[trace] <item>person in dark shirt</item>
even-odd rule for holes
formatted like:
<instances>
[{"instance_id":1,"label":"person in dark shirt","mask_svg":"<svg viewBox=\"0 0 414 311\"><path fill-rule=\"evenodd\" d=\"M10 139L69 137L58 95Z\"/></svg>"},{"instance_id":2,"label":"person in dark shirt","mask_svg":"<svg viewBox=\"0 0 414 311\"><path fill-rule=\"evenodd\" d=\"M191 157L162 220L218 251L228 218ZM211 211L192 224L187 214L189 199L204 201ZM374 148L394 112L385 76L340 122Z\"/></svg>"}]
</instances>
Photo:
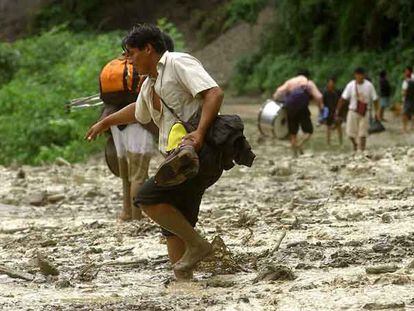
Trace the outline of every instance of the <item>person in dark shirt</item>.
<instances>
[{"instance_id":1,"label":"person in dark shirt","mask_svg":"<svg viewBox=\"0 0 414 311\"><path fill-rule=\"evenodd\" d=\"M328 108L329 113L326 121L327 133L327 144L330 145L331 143L331 131L336 129L338 134L339 143L342 144L342 131L341 122L337 122L335 118L335 113L340 96L340 92L336 87L336 77L331 77L328 81L325 89L323 92L323 105Z\"/></svg>"},{"instance_id":2,"label":"person in dark shirt","mask_svg":"<svg viewBox=\"0 0 414 311\"><path fill-rule=\"evenodd\" d=\"M389 107L391 102L390 98L391 96L391 87L389 82L387 78L387 74L385 70L380 71L379 79L380 99L380 115L381 121L385 121L384 116L385 109Z\"/></svg>"}]
</instances>

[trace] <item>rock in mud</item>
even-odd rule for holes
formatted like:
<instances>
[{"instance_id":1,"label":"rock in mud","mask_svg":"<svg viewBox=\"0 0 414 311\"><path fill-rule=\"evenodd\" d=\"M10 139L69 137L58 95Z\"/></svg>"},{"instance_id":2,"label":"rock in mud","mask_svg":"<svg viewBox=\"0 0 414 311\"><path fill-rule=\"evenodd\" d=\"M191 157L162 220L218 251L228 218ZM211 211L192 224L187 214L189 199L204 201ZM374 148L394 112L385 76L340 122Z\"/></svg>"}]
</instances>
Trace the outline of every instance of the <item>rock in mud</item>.
<instances>
[{"instance_id":1,"label":"rock in mud","mask_svg":"<svg viewBox=\"0 0 414 311\"><path fill-rule=\"evenodd\" d=\"M244 270L236 260L235 260L233 255L228 248L221 237L218 235L216 235L211 243L213 250L212 254L206 258L198 265L198 269L202 271L212 273L213 275L224 274L231 274L239 272Z\"/></svg>"},{"instance_id":2,"label":"rock in mud","mask_svg":"<svg viewBox=\"0 0 414 311\"><path fill-rule=\"evenodd\" d=\"M56 203L65 199L65 195L63 194L55 194L47 196L47 201L50 203Z\"/></svg>"},{"instance_id":3,"label":"rock in mud","mask_svg":"<svg viewBox=\"0 0 414 311\"><path fill-rule=\"evenodd\" d=\"M409 275L402 273L387 273L389 274L384 274L377 278L373 283L376 284L387 285L391 284L396 285L405 285L410 284L414 281L413 280Z\"/></svg>"},{"instance_id":4,"label":"rock in mud","mask_svg":"<svg viewBox=\"0 0 414 311\"><path fill-rule=\"evenodd\" d=\"M383 215L382 213L381 219L383 223L391 223L393 221L393 217L388 213L384 213Z\"/></svg>"},{"instance_id":5,"label":"rock in mud","mask_svg":"<svg viewBox=\"0 0 414 311\"><path fill-rule=\"evenodd\" d=\"M407 167L407 171L410 172L414 172L414 164L408 164Z\"/></svg>"},{"instance_id":6,"label":"rock in mud","mask_svg":"<svg viewBox=\"0 0 414 311\"><path fill-rule=\"evenodd\" d=\"M286 280L294 280L296 277L290 268L286 266L280 265L267 265L259 272L257 276L253 281L253 283L256 283L260 281L265 281Z\"/></svg>"},{"instance_id":7,"label":"rock in mud","mask_svg":"<svg viewBox=\"0 0 414 311\"><path fill-rule=\"evenodd\" d=\"M40 243L41 246L44 247L56 246L57 245L57 241L56 241L52 239L47 239L49 240L45 240L41 242Z\"/></svg>"},{"instance_id":8,"label":"rock in mud","mask_svg":"<svg viewBox=\"0 0 414 311\"><path fill-rule=\"evenodd\" d=\"M80 281L85 282L89 282L96 278L98 274L99 270L99 267L92 263L84 265L81 269L80 269L78 274L77 277Z\"/></svg>"},{"instance_id":9,"label":"rock in mud","mask_svg":"<svg viewBox=\"0 0 414 311\"><path fill-rule=\"evenodd\" d=\"M58 288L59 289L71 287L72 285L68 279L64 278L65 279L58 280L55 284L55 288Z\"/></svg>"},{"instance_id":10,"label":"rock in mud","mask_svg":"<svg viewBox=\"0 0 414 311\"><path fill-rule=\"evenodd\" d=\"M366 269L365 269L367 274L374 274L391 273L396 271L400 268L398 266L394 265L380 265L378 266L366 267Z\"/></svg>"},{"instance_id":11,"label":"rock in mud","mask_svg":"<svg viewBox=\"0 0 414 311\"><path fill-rule=\"evenodd\" d=\"M206 284L207 287L221 287L225 288L232 287L235 285L235 282L230 280L218 279L211 279L207 281Z\"/></svg>"},{"instance_id":12,"label":"rock in mud","mask_svg":"<svg viewBox=\"0 0 414 311\"><path fill-rule=\"evenodd\" d=\"M392 244L385 242L381 242L372 246L373 251L375 252L382 253L386 253L390 252L393 248L394 246Z\"/></svg>"},{"instance_id":13,"label":"rock in mud","mask_svg":"<svg viewBox=\"0 0 414 311\"><path fill-rule=\"evenodd\" d=\"M46 205L47 201L46 199L47 197L45 192L38 192L29 195L29 204L35 206L42 206Z\"/></svg>"},{"instance_id":14,"label":"rock in mud","mask_svg":"<svg viewBox=\"0 0 414 311\"><path fill-rule=\"evenodd\" d=\"M51 275L55 276L60 274L59 273L59 272L53 263L43 254L39 252L37 254L37 261L36 259L37 264L40 269L41 273L46 276Z\"/></svg>"},{"instance_id":15,"label":"rock in mud","mask_svg":"<svg viewBox=\"0 0 414 311\"><path fill-rule=\"evenodd\" d=\"M407 156L410 158L414 158L414 148L410 148L407 152Z\"/></svg>"},{"instance_id":16,"label":"rock in mud","mask_svg":"<svg viewBox=\"0 0 414 311\"><path fill-rule=\"evenodd\" d=\"M273 176L289 176L293 174L293 171L289 163L281 163L273 168L270 172L270 175Z\"/></svg>"},{"instance_id":17,"label":"rock in mud","mask_svg":"<svg viewBox=\"0 0 414 311\"><path fill-rule=\"evenodd\" d=\"M71 166L71 164L65 159L61 157L57 157L55 161L55 164L59 166Z\"/></svg>"},{"instance_id":18,"label":"rock in mud","mask_svg":"<svg viewBox=\"0 0 414 311\"><path fill-rule=\"evenodd\" d=\"M414 269L414 258L407 266L408 269Z\"/></svg>"},{"instance_id":19,"label":"rock in mud","mask_svg":"<svg viewBox=\"0 0 414 311\"><path fill-rule=\"evenodd\" d=\"M27 176L26 175L25 171L21 168L20 168L17 173L16 177L19 179L23 179Z\"/></svg>"},{"instance_id":20,"label":"rock in mud","mask_svg":"<svg viewBox=\"0 0 414 311\"><path fill-rule=\"evenodd\" d=\"M387 303L383 304L379 303L368 303L363 306L363 309L368 310L393 310L404 309L405 307L405 303L403 302L399 302L397 303Z\"/></svg>"}]
</instances>

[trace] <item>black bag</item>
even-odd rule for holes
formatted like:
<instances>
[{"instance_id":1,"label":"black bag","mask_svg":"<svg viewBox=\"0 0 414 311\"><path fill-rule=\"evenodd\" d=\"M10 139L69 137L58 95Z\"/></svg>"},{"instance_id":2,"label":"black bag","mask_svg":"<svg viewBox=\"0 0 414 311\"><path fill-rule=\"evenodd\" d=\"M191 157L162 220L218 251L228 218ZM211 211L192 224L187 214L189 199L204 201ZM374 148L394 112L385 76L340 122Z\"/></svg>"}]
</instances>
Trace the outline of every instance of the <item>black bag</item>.
<instances>
[{"instance_id":1,"label":"black bag","mask_svg":"<svg viewBox=\"0 0 414 311\"><path fill-rule=\"evenodd\" d=\"M368 131L369 134L379 133L382 132L386 130L382 123L378 120L374 118L370 118L370 125Z\"/></svg>"}]
</instances>

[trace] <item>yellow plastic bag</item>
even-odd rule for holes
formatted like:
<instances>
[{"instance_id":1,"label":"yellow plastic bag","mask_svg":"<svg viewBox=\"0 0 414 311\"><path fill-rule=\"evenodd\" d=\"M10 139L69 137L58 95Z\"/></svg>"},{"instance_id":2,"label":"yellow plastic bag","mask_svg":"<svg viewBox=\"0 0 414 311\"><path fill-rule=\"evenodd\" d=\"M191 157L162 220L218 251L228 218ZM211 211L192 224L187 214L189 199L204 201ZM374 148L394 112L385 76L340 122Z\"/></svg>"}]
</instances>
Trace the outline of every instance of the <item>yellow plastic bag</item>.
<instances>
[{"instance_id":1,"label":"yellow plastic bag","mask_svg":"<svg viewBox=\"0 0 414 311\"><path fill-rule=\"evenodd\" d=\"M177 147L178 147L181 142L183 137L188 134L183 124L179 122L176 122L172 127L169 133L167 142L167 146L166 151L168 152L175 149Z\"/></svg>"}]
</instances>

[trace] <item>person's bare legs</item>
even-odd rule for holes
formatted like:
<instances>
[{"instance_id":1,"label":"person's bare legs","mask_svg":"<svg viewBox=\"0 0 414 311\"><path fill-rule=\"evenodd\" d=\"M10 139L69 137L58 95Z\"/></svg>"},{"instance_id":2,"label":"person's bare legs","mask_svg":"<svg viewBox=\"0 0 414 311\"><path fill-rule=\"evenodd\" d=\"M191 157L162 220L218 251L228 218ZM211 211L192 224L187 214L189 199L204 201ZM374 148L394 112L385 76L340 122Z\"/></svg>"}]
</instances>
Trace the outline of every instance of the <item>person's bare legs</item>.
<instances>
[{"instance_id":1,"label":"person's bare legs","mask_svg":"<svg viewBox=\"0 0 414 311\"><path fill-rule=\"evenodd\" d=\"M360 143L359 147L361 151L365 151L366 147L366 137L360 137Z\"/></svg>"},{"instance_id":2,"label":"person's bare legs","mask_svg":"<svg viewBox=\"0 0 414 311\"><path fill-rule=\"evenodd\" d=\"M386 108L380 107L380 112L379 110L380 117L380 121L385 121L384 117L384 113L385 109Z\"/></svg>"},{"instance_id":3,"label":"person's bare legs","mask_svg":"<svg viewBox=\"0 0 414 311\"><path fill-rule=\"evenodd\" d=\"M184 255L185 251L185 245L184 241L177 236L172 235L174 236L166 236L168 254L171 264L173 265ZM192 279L193 275L192 270L185 271L181 271L177 270L174 269L174 272L175 276L178 280L191 279Z\"/></svg>"},{"instance_id":4,"label":"person's bare legs","mask_svg":"<svg viewBox=\"0 0 414 311\"><path fill-rule=\"evenodd\" d=\"M122 158L118 158L119 170L120 176L122 180L123 198L123 208L121 212L118 217L119 220L124 221L130 221L132 218L131 192L131 184L128 180L128 163L127 158L123 157Z\"/></svg>"},{"instance_id":5,"label":"person's bare legs","mask_svg":"<svg viewBox=\"0 0 414 311\"><path fill-rule=\"evenodd\" d=\"M338 135L339 143L341 146L343 143L343 139L342 128L341 124L337 124L336 127Z\"/></svg>"},{"instance_id":6,"label":"person's bare legs","mask_svg":"<svg viewBox=\"0 0 414 311\"><path fill-rule=\"evenodd\" d=\"M304 133L303 137L299 144L298 143L298 147L303 153L302 149L305 143L311 138L312 134L308 133Z\"/></svg>"},{"instance_id":7,"label":"person's bare legs","mask_svg":"<svg viewBox=\"0 0 414 311\"><path fill-rule=\"evenodd\" d=\"M291 134L290 137L291 148L295 157L299 156L298 155L297 137L297 135L295 134Z\"/></svg>"},{"instance_id":8,"label":"person's bare legs","mask_svg":"<svg viewBox=\"0 0 414 311\"><path fill-rule=\"evenodd\" d=\"M353 145L353 150L356 151L358 150L358 145L354 137L350 137L350 139Z\"/></svg>"},{"instance_id":9,"label":"person's bare legs","mask_svg":"<svg viewBox=\"0 0 414 311\"><path fill-rule=\"evenodd\" d=\"M130 184L130 206L132 206L132 211L131 216L133 220L140 220L144 217L140 208L134 205L134 198L138 192L139 188L142 186L143 182L141 181L132 181Z\"/></svg>"},{"instance_id":10,"label":"person's bare legs","mask_svg":"<svg viewBox=\"0 0 414 311\"><path fill-rule=\"evenodd\" d=\"M142 205L141 207L147 216L162 227L179 237L185 243L185 250L184 254L174 265L174 269L178 271L189 271L200 261L206 257L211 251L211 245L195 231L191 225L179 211L169 204L157 204L155 205Z\"/></svg>"},{"instance_id":11,"label":"person's bare legs","mask_svg":"<svg viewBox=\"0 0 414 311\"><path fill-rule=\"evenodd\" d=\"M403 130L402 128L403 133L408 133L408 125L409 119L407 115L405 114L404 113L402 117L403 125Z\"/></svg>"},{"instance_id":12,"label":"person's bare legs","mask_svg":"<svg viewBox=\"0 0 414 311\"><path fill-rule=\"evenodd\" d=\"M329 125L327 125L327 133L326 131L327 135L326 137L327 141L327 144L330 145L331 145L331 126Z\"/></svg>"},{"instance_id":13,"label":"person's bare legs","mask_svg":"<svg viewBox=\"0 0 414 311\"><path fill-rule=\"evenodd\" d=\"M143 185L144 181L148 178L148 172L151 156L150 154L144 154L128 151L127 150L128 165L129 171L129 175L131 178L130 191L131 195L132 217L133 220L140 220L144 217L140 207L135 206L134 201L136 195L137 195L139 188Z\"/></svg>"}]
</instances>

